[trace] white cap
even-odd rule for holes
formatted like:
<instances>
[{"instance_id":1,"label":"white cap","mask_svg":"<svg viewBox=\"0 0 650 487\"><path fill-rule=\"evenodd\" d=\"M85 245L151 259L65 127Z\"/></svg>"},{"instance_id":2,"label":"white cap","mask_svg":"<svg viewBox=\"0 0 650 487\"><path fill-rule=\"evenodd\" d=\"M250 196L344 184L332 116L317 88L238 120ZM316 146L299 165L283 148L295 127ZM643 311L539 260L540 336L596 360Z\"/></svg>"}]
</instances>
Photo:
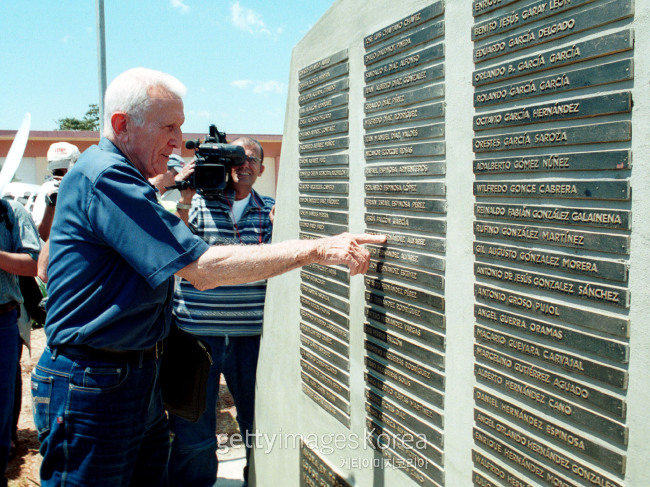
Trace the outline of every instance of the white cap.
<instances>
[{"instance_id":1,"label":"white cap","mask_svg":"<svg viewBox=\"0 0 650 487\"><path fill-rule=\"evenodd\" d=\"M76 161L80 155L79 149L75 145L65 142L52 143L47 152L48 168L49 171L53 171L57 169L69 169Z\"/></svg>"}]
</instances>

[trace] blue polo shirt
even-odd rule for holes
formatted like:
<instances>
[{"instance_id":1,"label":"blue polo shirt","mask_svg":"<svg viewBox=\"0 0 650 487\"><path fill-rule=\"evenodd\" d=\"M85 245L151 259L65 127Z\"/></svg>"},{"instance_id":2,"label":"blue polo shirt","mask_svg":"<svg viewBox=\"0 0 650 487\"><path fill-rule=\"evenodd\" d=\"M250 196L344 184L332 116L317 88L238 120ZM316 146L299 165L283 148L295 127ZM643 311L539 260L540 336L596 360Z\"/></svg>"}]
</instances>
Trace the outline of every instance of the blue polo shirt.
<instances>
[{"instance_id":1,"label":"blue polo shirt","mask_svg":"<svg viewBox=\"0 0 650 487\"><path fill-rule=\"evenodd\" d=\"M61 183L50 239L50 248L47 317L45 328L48 345L75 344L119 350L138 350L151 347L168 333L171 317L171 300L173 293L174 273L194 261L208 249L208 244L193 234L181 220L163 208L156 198L156 190L109 140L102 138L98 145L86 150Z\"/></svg>"}]
</instances>

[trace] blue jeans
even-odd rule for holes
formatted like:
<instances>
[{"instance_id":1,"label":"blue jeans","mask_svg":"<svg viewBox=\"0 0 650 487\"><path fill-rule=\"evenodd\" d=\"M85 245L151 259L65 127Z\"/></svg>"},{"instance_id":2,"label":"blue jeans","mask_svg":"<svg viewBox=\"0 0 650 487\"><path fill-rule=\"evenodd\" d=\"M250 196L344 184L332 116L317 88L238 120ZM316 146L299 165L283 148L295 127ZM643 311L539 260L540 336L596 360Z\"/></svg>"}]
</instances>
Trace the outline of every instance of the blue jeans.
<instances>
[{"instance_id":1,"label":"blue jeans","mask_svg":"<svg viewBox=\"0 0 650 487\"><path fill-rule=\"evenodd\" d=\"M220 376L223 372L237 410L237 419L242 437L246 443L247 465L244 472L245 480L248 472L248 461L253 440L246 441L247 435L253 434L253 428L255 393L255 379L260 342L260 335L241 337L201 336L200 338L210 344L213 360L208 381L207 410L195 424L170 414L170 429L174 433L169 464L170 487L211 487L216 483L218 463L216 452L217 448L216 427L216 405L218 400Z\"/></svg>"},{"instance_id":2,"label":"blue jeans","mask_svg":"<svg viewBox=\"0 0 650 487\"><path fill-rule=\"evenodd\" d=\"M169 432L158 381L159 359L119 362L92 361L54 353L46 348L32 374L32 393L34 421L41 445L40 451L43 457L41 468L41 486L90 486L94 487L165 486L167 481L167 464L169 448Z\"/></svg>"},{"instance_id":3,"label":"blue jeans","mask_svg":"<svg viewBox=\"0 0 650 487\"><path fill-rule=\"evenodd\" d=\"M0 315L0 487L4 487L8 484L5 475L7 465L9 458L12 428L12 416L14 401L16 372L18 365L18 353L22 345L17 324L17 312L14 310Z\"/></svg>"}]
</instances>

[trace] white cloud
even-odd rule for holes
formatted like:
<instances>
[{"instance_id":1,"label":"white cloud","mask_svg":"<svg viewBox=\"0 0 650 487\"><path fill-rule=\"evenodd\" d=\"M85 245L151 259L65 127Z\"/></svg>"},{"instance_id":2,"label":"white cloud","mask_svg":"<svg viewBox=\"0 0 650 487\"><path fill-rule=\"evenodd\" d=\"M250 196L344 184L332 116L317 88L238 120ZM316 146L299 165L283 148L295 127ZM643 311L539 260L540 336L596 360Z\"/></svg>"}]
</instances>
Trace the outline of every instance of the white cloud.
<instances>
[{"instance_id":1,"label":"white cloud","mask_svg":"<svg viewBox=\"0 0 650 487\"><path fill-rule=\"evenodd\" d=\"M235 80L231 82L232 87L233 86L241 89L245 89L249 87L253 82L252 80Z\"/></svg>"},{"instance_id":2,"label":"white cloud","mask_svg":"<svg viewBox=\"0 0 650 487\"><path fill-rule=\"evenodd\" d=\"M70 35L66 35L62 38L62 42L67 44L68 43L72 40L72 36Z\"/></svg>"},{"instance_id":3,"label":"white cloud","mask_svg":"<svg viewBox=\"0 0 650 487\"><path fill-rule=\"evenodd\" d=\"M254 10L242 7L237 0L231 7L231 19L233 24L238 28L249 33L254 34L271 35L271 32L262 19L260 15L256 12Z\"/></svg>"},{"instance_id":4,"label":"white cloud","mask_svg":"<svg viewBox=\"0 0 650 487\"><path fill-rule=\"evenodd\" d=\"M190 8L190 7L183 2L183 0L170 0L171 2L172 7L177 8L183 13L185 13L189 12Z\"/></svg>"},{"instance_id":5,"label":"white cloud","mask_svg":"<svg viewBox=\"0 0 650 487\"><path fill-rule=\"evenodd\" d=\"M242 89L246 89L251 91L256 94L271 93L283 93L287 87L281 82L271 80L267 81L247 80L236 80L231 82L232 86Z\"/></svg>"}]
</instances>

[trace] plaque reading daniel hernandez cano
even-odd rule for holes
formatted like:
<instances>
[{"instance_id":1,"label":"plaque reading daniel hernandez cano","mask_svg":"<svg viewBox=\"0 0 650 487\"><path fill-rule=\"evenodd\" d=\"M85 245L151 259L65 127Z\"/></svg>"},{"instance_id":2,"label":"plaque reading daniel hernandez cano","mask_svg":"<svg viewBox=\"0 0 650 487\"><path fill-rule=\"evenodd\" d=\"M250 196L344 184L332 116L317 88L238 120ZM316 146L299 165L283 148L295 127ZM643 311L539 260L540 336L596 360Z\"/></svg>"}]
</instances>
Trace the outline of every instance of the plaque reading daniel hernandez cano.
<instances>
[{"instance_id":1,"label":"plaque reading daniel hernandez cano","mask_svg":"<svg viewBox=\"0 0 650 487\"><path fill-rule=\"evenodd\" d=\"M628 437L626 418L630 325L627 313L632 299L627 285L631 239L631 114L633 102L628 83L634 79L633 32L627 27L635 8L627 1L554 0L535 2L505 1L473 1L474 74L474 180L475 372L476 379L472 460L474 464L473 483L479 485L623 485ZM606 26L617 21L615 30Z\"/></svg>"}]
</instances>

